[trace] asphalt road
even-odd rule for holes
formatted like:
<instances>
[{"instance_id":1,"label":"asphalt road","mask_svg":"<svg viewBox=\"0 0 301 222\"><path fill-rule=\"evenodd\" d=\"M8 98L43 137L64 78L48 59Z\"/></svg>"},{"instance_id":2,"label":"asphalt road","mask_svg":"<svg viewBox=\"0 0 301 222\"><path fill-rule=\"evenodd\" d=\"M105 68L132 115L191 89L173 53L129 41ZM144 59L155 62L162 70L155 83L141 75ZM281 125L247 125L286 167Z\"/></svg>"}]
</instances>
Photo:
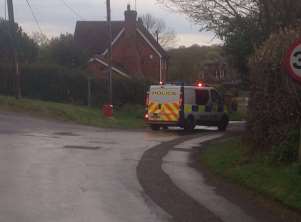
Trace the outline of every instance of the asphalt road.
<instances>
[{"instance_id":1,"label":"asphalt road","mask_svg":"<svg viewBox=\"0 0 301 222\"><path fill-rule=\"evenodd\" d=\"M175 135L166 136L166 133L134 132L105 130L75 125L35 119L11 114L0 114L0 221L11 222L94 222L98 221L109 222L167 221L169 216L156 205L152 201L143 191L136 177L136 167L144 151L162 142L175 138Z\"/></svg>"},{"instance_id":2,"label":"asphalt road","mask_svg":"<svg viewBox=\"0 0 301 222\"><path fill-rule=\"evenodd\" d=\"M249 211L245 204L240 204L245 200L233 201L224 194L214 191L219 186L208 184L201 174L194 171L189 165L189 159L190 149L199 143L222 135L210 130L199 130L196 134L186 135L177 130L154 132L146 130L127 131L123 130L108 130L65 123L36 119L15 114L0 113L0 222L119 222L161 222L165 221L190 222L198 221L218 222L222 221L227 222L256 221L257 216L261 211Z\"/></svg>"}]
</instances>

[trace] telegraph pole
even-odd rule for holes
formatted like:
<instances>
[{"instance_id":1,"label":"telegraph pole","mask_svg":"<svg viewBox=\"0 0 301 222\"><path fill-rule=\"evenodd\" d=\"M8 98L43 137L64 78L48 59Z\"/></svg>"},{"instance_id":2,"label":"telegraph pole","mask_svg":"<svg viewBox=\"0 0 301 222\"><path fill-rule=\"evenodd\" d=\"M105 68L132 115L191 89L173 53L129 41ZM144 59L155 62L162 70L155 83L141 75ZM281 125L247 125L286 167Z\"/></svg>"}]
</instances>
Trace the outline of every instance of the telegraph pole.
<instances>
[{"instance_id":1,"label":"telegraph pole","mask_svg":"<svg viewBox=\"0 0 301 222\"><path fill-rule=\"evenodd\" d=\"M14 12L13 1L11 0L7 0L8 15L10 28L11 43L13 56L13 62L15 74L15 95L16 99L20 99L21 97L21 85L19 65L18 57L17 53L16 34L16 29L14 17Z\"/></svg>"},{"instance_id":2,"label":"telegraph pole","mask_svg":"<svg viewBox=\"0 0 301 222\"><path fill-rule=\"evenodd\" d=\"M112 81L112 32L111 15L111 9L110 0L106 0L107 10L107 18L109 43L108 50L108 69L109 91L109 105L113 105L113 98Z\"/></svg>"}]
</instances>

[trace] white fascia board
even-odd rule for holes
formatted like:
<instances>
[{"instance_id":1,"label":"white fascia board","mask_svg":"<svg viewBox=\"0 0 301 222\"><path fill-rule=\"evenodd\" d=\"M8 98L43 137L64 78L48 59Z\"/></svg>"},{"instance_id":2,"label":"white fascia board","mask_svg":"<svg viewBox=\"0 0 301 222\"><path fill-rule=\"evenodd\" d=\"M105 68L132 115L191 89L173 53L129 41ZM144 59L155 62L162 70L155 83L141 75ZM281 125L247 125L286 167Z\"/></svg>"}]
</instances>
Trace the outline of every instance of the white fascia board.
<instances>
[{"instance_id":1,"label":"white fascia board","mask_svg":"<svg viewBox=\"0 0 301 222\"><path fill-rule=\"evenodd\" d=\"M130 79L132 78L127 74L118 69L114 67L112 67L112 70L124 77ZM91 62L95 62L95 61L100 63L107 67L109 66L108 63L105 62L100 59L96 58L92 58L88 61L91 63Z\"/></svg>"},{"instance_id":2,"label":"white fascia board","mask_svg":"<svg viewBox=\"0 0 301 222\"><path fill-rule=\"evenodd\" d=\"M139 29L138 27L137 30L137 31L142 37L149 45L159 56L161 60L162 56L161 54L156 48L148 39Z\"/></svg>"},{"instance_id":3,"label":"white fascia board","mask_svg":"<svg viewBox=\"0 0 301 222\"><path fill-rule=\"evenodd\" d=\"M122 29L115 38L112 42L112 46L117 42L124 32L125 30L125 28L122 28ZM108 49L106 49L102 54L103 56L107 54L108 53Z\"/></svg>"}]
</instances>

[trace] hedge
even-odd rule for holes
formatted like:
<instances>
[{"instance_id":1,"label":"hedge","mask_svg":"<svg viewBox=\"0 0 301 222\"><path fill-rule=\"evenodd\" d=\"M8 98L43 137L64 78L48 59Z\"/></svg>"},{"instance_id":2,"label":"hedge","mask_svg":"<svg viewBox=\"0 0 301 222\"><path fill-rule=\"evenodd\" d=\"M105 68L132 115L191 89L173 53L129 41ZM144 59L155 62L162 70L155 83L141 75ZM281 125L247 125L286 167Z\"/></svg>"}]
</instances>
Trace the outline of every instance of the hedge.
<instances>
[{"instance_id":1,"label":"hedge","mask_svg":"<svg viewBox=\"0 0 301 222\"><path fill-rule=\"evenodd\" d=\"M299 136L298 132L301 125L301 87L288 75L287 71L283 65L283 61L289 48L294 41L301 37L301 30L299 27L282 30L279 32L271 35L269 39L258 49L250 61L251 77L251 88L249 108L248 119L248 136L253 145L253 149L268 151L278 150L280 146L284 153L290 152L295 154L296 159L296 144L293 140L297 140ZM290 160L295 158L290 158Z\"/></svg>"},{"instance_id":2,"label":"hedge","mask_svg":"<svg viewBox=\"0 0 301 222\"><path fill-rule=\"evenodd\" d=\"M31 64L21 66L21 77L22 93L24 97L48 101L70 103L82 105L87 104L88 82L87 74L84 70L72 69L57 65L47 64ZM143 80L134 79L130 80L124 79L114 79L113 84L113 94L114 104L119 106L127 103L136 104L144 104L145 93L149 83ZM2 64L0 67L0 94L9 95L14 95L14 75L11 71L11 67ZM105 80L91 79L92 104L95 106L100 106L107 101L107 84Z\"/></svg>"}]
</instances>

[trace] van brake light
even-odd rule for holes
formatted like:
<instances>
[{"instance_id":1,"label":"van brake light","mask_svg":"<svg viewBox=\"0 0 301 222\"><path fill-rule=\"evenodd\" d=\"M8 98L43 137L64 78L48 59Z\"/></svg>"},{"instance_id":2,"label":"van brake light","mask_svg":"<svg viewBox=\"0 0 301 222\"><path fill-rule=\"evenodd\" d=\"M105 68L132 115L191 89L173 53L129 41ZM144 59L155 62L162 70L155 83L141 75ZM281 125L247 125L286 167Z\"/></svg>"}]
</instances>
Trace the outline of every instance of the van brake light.
<instances>
[{"instance_id":1,"label":"van brake light","mask_svg":"<svg viewBox=\"0 0 301 222\"><path fill-rule=\"evenodd\" d=\"M149 114L147 112L145 115L145 119L148 120L149 118Z\"/></svg>"},{"instance_id":2,"label":"van brake light","mask_svg":"<svg viewBox=\"0 0 301 222\"><path fill-rule=\"evenodd\" d=\"M181 92L179 103L180 107L182 107L184 101L183 100L183 94Z\"/></svg>"},{"instance_id":3,"label":"van brake light","mask_svg":"<svg viewBox=\"0 0 301 222\"><path fill-rule=\"evenodd\" d=\"M149 103L149 93L147 93L145 101L145 103L148 107Z\"/></svg>"}]
</instances>

